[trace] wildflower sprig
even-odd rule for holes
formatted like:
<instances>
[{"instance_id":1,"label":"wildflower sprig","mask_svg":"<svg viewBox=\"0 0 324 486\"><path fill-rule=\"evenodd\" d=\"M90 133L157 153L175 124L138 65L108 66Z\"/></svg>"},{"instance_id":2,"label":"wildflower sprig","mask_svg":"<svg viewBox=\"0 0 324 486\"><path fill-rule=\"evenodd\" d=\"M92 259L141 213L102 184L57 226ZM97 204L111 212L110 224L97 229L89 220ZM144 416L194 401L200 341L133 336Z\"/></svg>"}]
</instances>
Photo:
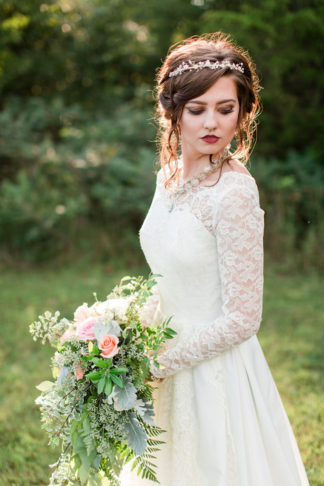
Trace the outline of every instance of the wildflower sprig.
<instances>
[{"instance_id":1,"label":"wildflower sprig","mask_svg":"<svg viewBox=\"0 0 324 486\"><path fill-rule=\"evenodd\" d=\"M170 318L156 326L144 327L141 321L141 312L151 294L156 281L156 275L146 279L139 277L124 277L103 303L97 300L90 307L85 303L76 309L73 320L61 318L58 310L54 315L47 311L29 327L34 340L40 339L42 343L49 342L56 350L52 362L52 370L55 381L41 383L37 388L42 392L35 402L40 405L42 425L47 431L52 445L62 444L62 452L59 460L55 463L49 485L56 486L79 484L100 484L105 476L111 486L117 486L120 472L125 464L131 460L142 477L158 482L155 472L154 455L164 442L158 438L163 431L154 424L153 398L152 393L154 389L149 381L151 360L156 360L157 355L168 339L172 339L176 333L169 326Z\"/></svg>"}]
</instances>

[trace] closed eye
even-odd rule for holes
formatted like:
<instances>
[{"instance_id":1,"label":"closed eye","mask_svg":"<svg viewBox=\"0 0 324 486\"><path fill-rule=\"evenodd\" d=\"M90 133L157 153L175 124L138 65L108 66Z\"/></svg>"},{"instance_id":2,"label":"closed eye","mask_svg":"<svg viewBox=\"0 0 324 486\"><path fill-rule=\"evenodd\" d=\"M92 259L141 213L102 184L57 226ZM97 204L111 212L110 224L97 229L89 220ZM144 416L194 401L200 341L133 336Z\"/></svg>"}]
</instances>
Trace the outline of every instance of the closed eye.
<instances>
[{"instance_id":1,"label":"closed eye","mask_svg":"<svg viewBox=\"0 0 324 486\"><path fill-rule=\"evenodd\" d=\"M222 109L221 108L220 113L225 115L234 112L233 107L226 109ZM201 114L204 110L195 110L188 108L189 113L194 114L192 115L197 115Z\"/></svg>"},{"instance_id":2,"label":"closed eye","mask_svg":"<svg viewBox=\"0 0 324 486\"><path fill-rule=\"evenodd\" d=\"M196 110L188 109L188 110L191 114L198 115L202 113L204 111L202 110Z\"/></svg>"}]
</instances>

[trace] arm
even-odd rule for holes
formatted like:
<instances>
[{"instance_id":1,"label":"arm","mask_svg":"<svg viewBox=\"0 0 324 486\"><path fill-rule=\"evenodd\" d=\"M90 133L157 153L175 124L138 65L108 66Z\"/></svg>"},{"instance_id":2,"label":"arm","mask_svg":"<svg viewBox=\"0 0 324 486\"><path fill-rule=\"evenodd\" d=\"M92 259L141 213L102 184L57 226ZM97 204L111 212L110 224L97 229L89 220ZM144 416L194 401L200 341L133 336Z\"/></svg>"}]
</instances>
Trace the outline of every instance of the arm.
<instances>
[{"instance_id":1,"label":"arm","mask_svg":"<svg viewBox=\"0 0 324 486\"><path fill-rule=\"evenodd\" d=\"M162 378L171 375L184 368L192 367L202 361L220 354L241 343L257 333L260 325L262 310L263 278L263 220L264 212L258 205L257 189L253 190L244 186L235 186L225 193L218 205L218 209L213 226L217 244L222 294L222 309L223 315L208 325L198 330L191 336L159 356L158 361L163 367L157 368L153 363L150 370L155 377Z\"/></svg>"}]
</instances>

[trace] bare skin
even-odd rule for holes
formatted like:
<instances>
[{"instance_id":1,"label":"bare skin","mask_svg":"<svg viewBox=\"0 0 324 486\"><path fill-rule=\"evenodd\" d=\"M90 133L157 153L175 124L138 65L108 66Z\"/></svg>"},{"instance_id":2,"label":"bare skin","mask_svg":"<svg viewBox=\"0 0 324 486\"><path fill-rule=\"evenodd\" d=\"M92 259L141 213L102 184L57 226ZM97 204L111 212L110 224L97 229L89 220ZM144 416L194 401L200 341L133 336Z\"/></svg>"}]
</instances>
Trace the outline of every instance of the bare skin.
<instances>
[{"instance_id":1,"label":"bare skin","mask_svg":"<svg viewBox=\"0 0 324 486\"><path fill-rule=\"evenodd\" d=\"M185 104L179 124L181 135L181 144L183 167L183 180L185 181L195 176L210 164L209 157L211 153L215 158L224 151L225 147L230 143L234 136L237 128L239 111L239 101L238 101L236 84L230 76L223 76L216 81L207 91L200 96L190 100ZM212 137L216 138L215 142L206 141L205 137Z\"/></svg>"}]
</instances>

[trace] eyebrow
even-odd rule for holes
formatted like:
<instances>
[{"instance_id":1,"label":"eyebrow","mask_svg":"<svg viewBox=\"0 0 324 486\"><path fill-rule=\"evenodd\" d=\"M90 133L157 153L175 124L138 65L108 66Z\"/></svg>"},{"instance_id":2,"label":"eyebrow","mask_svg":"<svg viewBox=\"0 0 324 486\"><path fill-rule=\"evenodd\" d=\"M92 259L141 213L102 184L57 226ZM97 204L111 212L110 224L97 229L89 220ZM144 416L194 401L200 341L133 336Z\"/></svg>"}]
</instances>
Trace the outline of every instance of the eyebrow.
<instances>
[{"instance_id":1,"label":"eyebrow","mask_svg":"<svg viewBox=\"0 0 324 486\"><path fill-rule=\"evenodd\" d=\"M236 100L232 99L224 99L226 100L222 100L218 102L217 101L217 106L218 105L228 102L234 102L234 104ZM194 103L202 105L206 105L208 103L201 101L195 100L191 100L187 102L190 103Z\"/></svg>"}]
</instances>

